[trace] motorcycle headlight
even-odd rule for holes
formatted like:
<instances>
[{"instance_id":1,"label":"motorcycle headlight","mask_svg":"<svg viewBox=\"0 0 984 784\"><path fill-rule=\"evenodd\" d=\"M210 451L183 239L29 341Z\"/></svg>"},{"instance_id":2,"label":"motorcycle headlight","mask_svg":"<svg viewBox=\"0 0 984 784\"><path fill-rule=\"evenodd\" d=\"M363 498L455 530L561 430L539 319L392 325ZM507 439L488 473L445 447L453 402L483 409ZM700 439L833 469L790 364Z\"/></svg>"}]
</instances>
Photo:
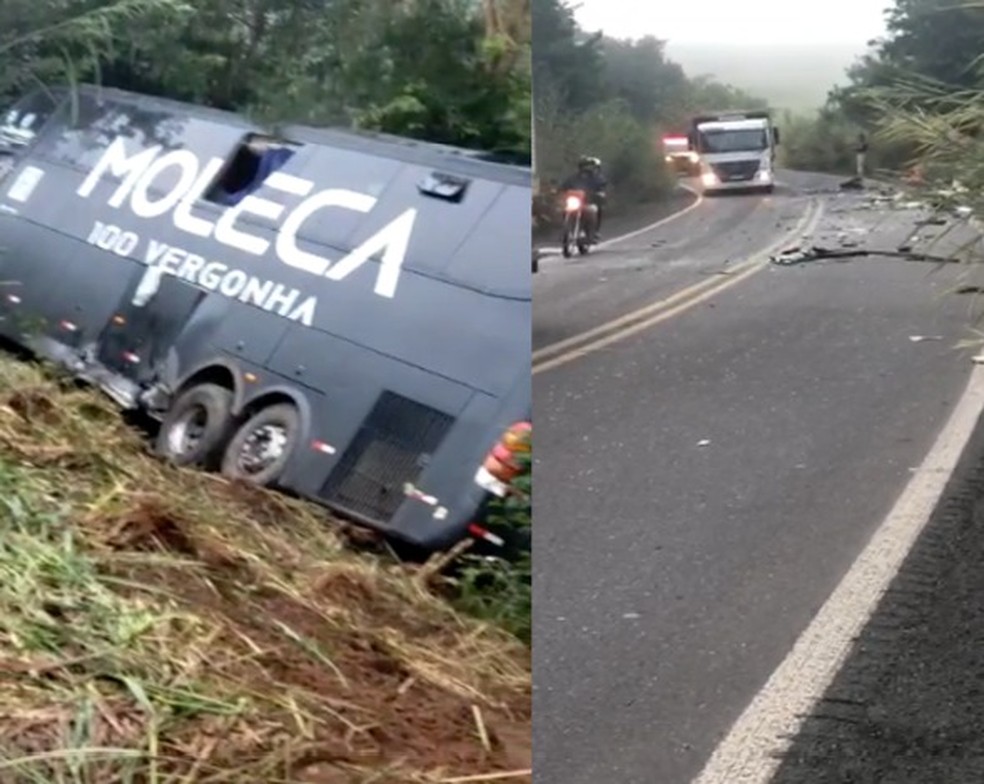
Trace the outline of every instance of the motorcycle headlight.
<instances>
[{"instance_id":1,"label":"motorcycle headlight","mask_svg":"<svg viewBox=\"0 0 984 784\"><path fill-rule=\"evenodd\" d=\"M569 196L566 200L566 209L569 211L574 211L580 209L581 205L581 201L578 197L574 196Z\"/></svg>"}]
</instances>

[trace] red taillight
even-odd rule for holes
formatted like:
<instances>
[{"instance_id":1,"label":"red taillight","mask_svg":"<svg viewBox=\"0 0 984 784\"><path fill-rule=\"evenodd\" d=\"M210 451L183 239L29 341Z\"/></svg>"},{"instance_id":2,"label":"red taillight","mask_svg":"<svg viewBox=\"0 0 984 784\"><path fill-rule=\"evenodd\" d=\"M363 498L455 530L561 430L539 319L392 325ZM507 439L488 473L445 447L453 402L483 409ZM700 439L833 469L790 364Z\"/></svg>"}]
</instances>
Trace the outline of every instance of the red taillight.
<instances>
[{"instance_id":1,"label":"red taillight","mask_svg":"<svg viewBox=\"0 0 984 784\"><path fill-rule=\"evenodd\" d=\"M519 422L510 427L503 436L501 442L512 452L529 454L531 450L532 424L528 422Z\"/></svg>"},{"instance_id":2,"label":"red taillight","mask_svg":"<svg viewBox=\"0 0 984 784\"><path fill-rule=\"evenodd\" d=\"M515 458L512 452L504 443L500 442L495 445L491 451L491 456L505 464L515 464Z\"/></svg>"},{"instance_id":3,"label":"red taillight","mask_svg":"<svg viewBox=\"0 0 984 784\"><path fill-rule=\"evenodd\" d=\"M526 421L515 424L508 429L488 454L483 464L483 468L497 480L507 484L523 472L520 456L531 452L531 441L532 425Z\"/></svg>"}]
</instances>

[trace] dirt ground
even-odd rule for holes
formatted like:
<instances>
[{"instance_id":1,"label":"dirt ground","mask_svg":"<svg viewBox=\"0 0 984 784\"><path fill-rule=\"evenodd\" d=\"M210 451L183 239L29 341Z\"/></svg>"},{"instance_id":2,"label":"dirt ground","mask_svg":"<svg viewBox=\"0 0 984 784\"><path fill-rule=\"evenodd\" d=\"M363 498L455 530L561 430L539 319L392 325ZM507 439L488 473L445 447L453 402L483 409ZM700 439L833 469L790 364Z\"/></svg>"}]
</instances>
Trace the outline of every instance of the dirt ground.
<instances>
[{"instance_id":1,"label":"dirt ground","mask_svg":"<svg viewBox=\"0 0 984 784\"><path fill-rule=\"evenodd\" d=\"M0 670L20 673L23 687L0 688L0 759L49 754L63 744L69 708L95 689L99 708L90 719L89 740L93 745L145 751L149 723L153 725L154 765L184 781L350 784L377 782L531 781L530 651L507 634L459 615L422 585L407 566L351 548L334 532L323 510L197 472L170 468L146 453L146 446L96 395L53 383L35 372L0 368L0 486L6 475L26 512L16 525L63 536L69 530L92 570L90 593L111 590L114 605L151 616L153 631L107 653L94 642L87 647L89 629L101 622L89 606L63 611L47 599L54 621L88 631L39 659L7 646L0 621ZM94 762L88 781L123 781L119 762ZM21 600L0 595L0 612ZM146 701L160 718L148 719Z\"/></svg>"}]
</instances>

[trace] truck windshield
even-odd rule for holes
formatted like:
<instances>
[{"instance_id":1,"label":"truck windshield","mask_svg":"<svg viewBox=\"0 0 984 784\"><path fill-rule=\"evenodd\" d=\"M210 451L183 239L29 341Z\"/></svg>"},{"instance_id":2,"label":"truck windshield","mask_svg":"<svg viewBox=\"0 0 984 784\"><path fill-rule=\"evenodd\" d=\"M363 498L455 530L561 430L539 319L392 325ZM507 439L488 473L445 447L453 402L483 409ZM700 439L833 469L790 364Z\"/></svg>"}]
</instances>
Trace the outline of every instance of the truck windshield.
<instances>
[{"instance_id":1,"label":"truck windshield","mask_svg":"<svg viewBox=\"0 0 984 784\"><path fill-rule=\"evenodd\" d=\"M706 153L722 153L752 151L761 151L767 149L768 141L765 129L744 129L742 130L702 130L699 134L700 151Z\"/></svg>"}]
</instances>

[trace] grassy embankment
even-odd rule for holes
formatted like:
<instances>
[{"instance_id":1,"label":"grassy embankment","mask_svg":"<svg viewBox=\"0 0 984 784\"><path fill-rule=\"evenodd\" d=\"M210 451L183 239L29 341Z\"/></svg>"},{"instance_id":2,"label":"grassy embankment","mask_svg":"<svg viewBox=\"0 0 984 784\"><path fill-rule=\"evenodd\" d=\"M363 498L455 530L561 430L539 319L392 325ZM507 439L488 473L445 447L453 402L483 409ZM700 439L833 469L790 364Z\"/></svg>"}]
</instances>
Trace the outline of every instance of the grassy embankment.
<instances>
[{"instance_id":1,"label":"grassy embankment","mask_svg":"<svg viewBox=\"0 0 984 784\"><path fill-rule=\"evenodd\" d=\"M317 508L281 496L231 485L216 476L171 467L148 455L146 444L102 398L3 355L0 366L0 782L204 784L303 782L314 784L480 781L529 782L530 689L529 649L496 626L465 617L433 594L408 569L381 556L352 550Z\"/></svg>"}]
</instances>

